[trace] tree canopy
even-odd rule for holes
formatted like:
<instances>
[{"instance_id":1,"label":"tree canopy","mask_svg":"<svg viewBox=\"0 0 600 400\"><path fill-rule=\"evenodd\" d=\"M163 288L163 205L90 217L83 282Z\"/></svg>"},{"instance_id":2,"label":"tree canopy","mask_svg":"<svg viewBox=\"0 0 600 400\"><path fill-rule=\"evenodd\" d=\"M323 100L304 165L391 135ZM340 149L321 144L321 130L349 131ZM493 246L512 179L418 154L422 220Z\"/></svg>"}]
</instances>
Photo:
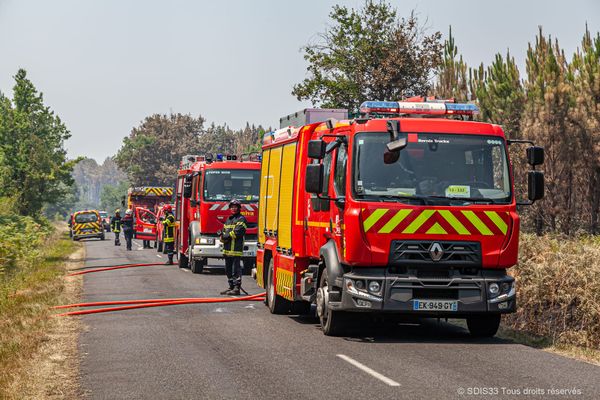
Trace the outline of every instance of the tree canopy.
<instances>
[{"instance_id":1,"label":"tree canopy","mask_svg":"<svg viewBox=\"0 0 600 400\"><path fill-rule=\"evenodd\" d=\"M61 119L43 102L43 94L39 92L28 78L25 70L20 69L14 77L13 97L11 100L0 92L0 170L2 177L0 196L14 198L17 212L24 215L36 216L40 214L44 204L55 203L70 192L73 181L71 174L73 166L78 160L68 160L63 143L70 137L70 133Z\"/></svg>"},{"instance_id":2,"label":"tree canopy","mask_svg":"<svg viewBox=\"0 0 600 400\"><path fill-rule=\"evenodd\" d=\"M415 95L426 95L430 88L432 75L440 60L441 35L438 31L428 35L414 12L407 18L399 18L396 9L384 1L366 0L362 8L358 9L335 5L329 15L333 23L327 30L319 35L319 40L304 47L304 58L309 64L307 68L308 77L293 87L292 93L300 100L309 100L315 105L331 108L347 108L351 110L357 110L360 103L366 100L398 100L404 97Z\"/></svg>"}]
</instances>

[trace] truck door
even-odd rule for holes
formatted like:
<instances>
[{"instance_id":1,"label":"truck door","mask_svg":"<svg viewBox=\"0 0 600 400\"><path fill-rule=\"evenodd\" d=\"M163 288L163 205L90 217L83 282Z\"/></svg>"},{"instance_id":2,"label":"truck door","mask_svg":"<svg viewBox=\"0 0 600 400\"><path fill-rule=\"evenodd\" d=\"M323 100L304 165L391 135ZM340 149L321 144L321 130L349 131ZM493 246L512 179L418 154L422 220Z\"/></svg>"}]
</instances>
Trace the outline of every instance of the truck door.
<instances>
[{"instance_id":1,"label":"truck door","mask_svg":"<svg viewBox=\"0 0 600 400\"><path fill-rule=\"evenodd\" d=\"M324 243L324 237L330 236L331 232L330 225L331 218L330 214L331 204L330 200L318 198L316 194L311 194L309 204L309 214L307 223L309 235L307 244L312 254L319 254L320 249ZM332 166L334 153L331 152L326 154L322 161L324 169L323 188L322 196L327 197L333 195L333 189L331 185Z\"/></svg>"},{"instance_id":2,"label":"truck door","mask_svg":"<svg viewBox=\"0 0 600 400\"><path fill-rule=\"evenodd\" d=\"M135 207L135 227L134 229L136 239L147 240L156 240L156 215L149 210L141 207Z\"/></svg>"},{"instance_id":3,"label":"truck door","mask_svg":"<svg viewBox=\"0 0 600 400\"><path fill-rule=\"evenodd\" d=\"M347 176L350 176L347 171L348 159L347 145L343 142L338 148L334 157L335 162L333 167L332 182L333 192L332 197L339 199L331 202L330 213L332 224L332 237L336 242L340 257L344 260L345 256L344 242L343 237L345 224L344 223L344 212L347 187Z\"/></svg>"}]
</instances>

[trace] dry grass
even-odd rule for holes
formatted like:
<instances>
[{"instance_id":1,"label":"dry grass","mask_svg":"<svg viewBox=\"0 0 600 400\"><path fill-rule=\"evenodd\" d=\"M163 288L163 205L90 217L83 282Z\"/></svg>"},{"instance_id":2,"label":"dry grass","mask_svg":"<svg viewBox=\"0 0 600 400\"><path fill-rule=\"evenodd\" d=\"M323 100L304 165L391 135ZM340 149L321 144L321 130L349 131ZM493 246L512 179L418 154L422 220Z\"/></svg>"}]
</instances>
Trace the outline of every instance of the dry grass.
<instances>
[{"instance_id":1,"label":"dry grass","mask_svg":"<svg viewBox=\"0 0 600 400\"><path fill-rule=\"evenodd\" d=\"M582 355L595 360L599 360L600 348L600 238L596 237L566 238L555 236L538 237L526 234L521 236L519 265L511 270L517 280L518 312L503 318L505 327L516 333L520 332L529 335L530 340L537 338L543 342L543 346Z\"/></svg>"},{"instance_id":2,"label":"dry grass","mask_svg":"<svg viewBox=\"0 0 600 400\"><path fill-rule=\"evenodd\" d=\"M3 287L0 299L0 398L12 399L73 398L79 397L78 370L77 333L79 329L78 322L74 319L53 318L52 306L72 302L78 298L82 280L64 280L65 269L83 260L83 248L71 241L63 228L58 230L46 243L37 262L22 267L10 279L0 283ZM79 251L70 257L78 247Z\"/></svg>"}]
</instances>

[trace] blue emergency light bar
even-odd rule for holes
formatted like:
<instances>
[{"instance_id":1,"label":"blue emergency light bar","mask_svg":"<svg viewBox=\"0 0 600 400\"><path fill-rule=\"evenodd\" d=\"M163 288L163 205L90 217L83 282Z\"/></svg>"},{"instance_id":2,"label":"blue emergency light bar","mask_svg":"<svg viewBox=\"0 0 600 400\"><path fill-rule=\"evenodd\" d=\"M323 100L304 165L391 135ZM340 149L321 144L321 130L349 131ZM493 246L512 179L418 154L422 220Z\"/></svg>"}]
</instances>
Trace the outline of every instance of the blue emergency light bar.
<instances>
[{"instance_id":1,"label":"blue emergency light bar","mask_svg":"<svg viewBox=\"0 0 600 400\"><path fill-rule=\"evenodd\" d=\"M426 101L403 101L399 102L381 101L365 101L360 106L360 113L364 115L374 114L377 115L401 115L408 114L431 115L472 115L476 114L480 111L477 106L473 104L463 103L455 103L449 100L440 100L439 99Z\"/></svg>"}]
</instances>

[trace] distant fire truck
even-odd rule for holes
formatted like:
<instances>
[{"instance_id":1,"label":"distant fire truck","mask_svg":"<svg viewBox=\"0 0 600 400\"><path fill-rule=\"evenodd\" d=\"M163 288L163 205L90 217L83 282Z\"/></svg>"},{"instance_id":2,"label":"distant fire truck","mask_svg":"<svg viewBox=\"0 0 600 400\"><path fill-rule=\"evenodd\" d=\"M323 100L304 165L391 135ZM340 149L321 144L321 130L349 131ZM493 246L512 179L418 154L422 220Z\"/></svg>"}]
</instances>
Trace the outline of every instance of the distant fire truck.
<instances>
[{"instance_id":1,"label":"distant fire truck","mask_svg":"<svg viewBox=\"0 0 600 400\"><path fill-rule=\"evenodd\" d=\"M401 314L420 317L465 318L471 334L478 336L494 336L502 315L516 310L515 280L505 272L517 262L519 227L517 204L529 204L543 197L544 176L534 167L543 163L543 149L528 141L507 140L500 126L471 120L477 109L474 105L420 98L400 102L366 102L362 104L360 117L348 120L335 120L285 127L264 137L259 208L258 246L256 275L258 284L267 289L267 304L272 313L307 312L314 303L323 329L326 335L342 335L357 313ZM514 190L512 166L508 157L508 146L517 143L531 143L526 156L533 170L528 173L528 202L518 203Z\"/></svg>"},{"instance_id":2,"label":"distant fire truck","mask_svg":"<svg viewBox=\"0 0 600 400\"><path fill-rule=\"evenodd\" d=\"M255 267L256 254L258 197L259 191L260 155L254 154L240 156L217 154L216 157L208 153L207 155L188 155L182 158L177 178L175 215L178 225L177 234L177 243L180 267L189 267L195 273L201 273L208 259L223 259L222 248L218 233L230 214L228 204L231 199L236 198L242 203L242 213L248 221L243 252L244 271L249 272Z\"/></svg>"},{"instance_id":3,"label":"distant fire truck","mask_svg":"<svg viewBox=\"0 0 600 400\"><path fill-rule=\"evenodd\" d=\"M135 223L134 228L134 238L142 240L150 240L157 241L156 222L157 222L156 215L159 206L165 203L170 203L173 195L173 187L132 187L128 189L126 200L123 200L123 205L127 204L127 208L133 210L134 219Z\"/></svg>"}]
</instances>

